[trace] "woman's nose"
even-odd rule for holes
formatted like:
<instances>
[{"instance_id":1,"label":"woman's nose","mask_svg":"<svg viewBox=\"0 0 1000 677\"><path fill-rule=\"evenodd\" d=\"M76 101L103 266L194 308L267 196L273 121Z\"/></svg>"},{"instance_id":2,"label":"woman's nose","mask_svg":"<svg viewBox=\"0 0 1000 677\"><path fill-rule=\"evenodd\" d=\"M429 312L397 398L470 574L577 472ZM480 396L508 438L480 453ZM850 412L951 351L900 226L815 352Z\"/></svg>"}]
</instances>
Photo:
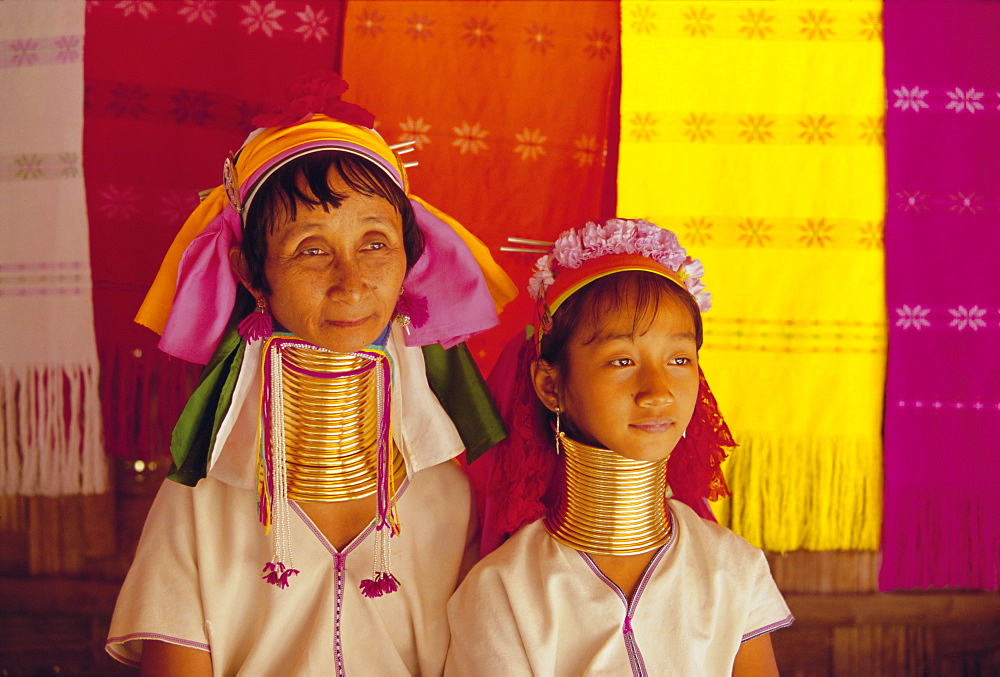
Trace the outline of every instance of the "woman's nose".
<instances>
[{"instance_id":1,"label":"woman's nose","mask_svg":"<svg viewBox=\"0 0 1000 677\"><path fill-rule=\"evenodd\" d=\"M348 258L342 258L331 263L330 278L328 294L332 299L352 302L359 299L365 286L363 272L355 260Z\"/></svg>"}]
</instances>

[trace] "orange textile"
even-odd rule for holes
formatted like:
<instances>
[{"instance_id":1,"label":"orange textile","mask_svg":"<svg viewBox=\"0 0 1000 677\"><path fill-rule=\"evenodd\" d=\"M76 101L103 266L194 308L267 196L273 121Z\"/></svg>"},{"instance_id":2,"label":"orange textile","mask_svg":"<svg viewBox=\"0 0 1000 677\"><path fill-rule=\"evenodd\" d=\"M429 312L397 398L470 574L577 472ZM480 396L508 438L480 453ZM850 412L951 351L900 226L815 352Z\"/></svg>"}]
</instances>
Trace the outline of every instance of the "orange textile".
<instances>
[{"instance_id":1,"label":"orange textile","mask_svg":"<svg viewBox=\"0 0 1000 677\"><path fill-rule=\"evenodd\" d=\"M619 61L619 19L617 2L347 2L342 74L351 86L351 100L376 113L376 129L391 143L414 140L417 151L403 157L420 165L409 170L412 191L453 216L487 244L496 259L523 292L537 255L498 251L509 236L551 240L563 230L603 216L609 124L616 124L609 114L618 110L614 90ZM470 341L474 354L487 371L509 336L533 318L534 309L525 292L501 315L502 327Z\"/></svg>"}]
</instances>

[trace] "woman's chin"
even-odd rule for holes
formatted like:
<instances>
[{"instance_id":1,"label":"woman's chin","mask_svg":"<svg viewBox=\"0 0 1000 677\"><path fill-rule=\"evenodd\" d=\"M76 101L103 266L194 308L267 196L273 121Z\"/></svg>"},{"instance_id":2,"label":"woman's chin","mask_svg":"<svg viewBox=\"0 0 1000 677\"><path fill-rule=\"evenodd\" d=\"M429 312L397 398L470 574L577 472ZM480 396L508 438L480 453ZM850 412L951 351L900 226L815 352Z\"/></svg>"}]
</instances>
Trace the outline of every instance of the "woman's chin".
<instances>
[{"instance_id":1,"label":"woman's chin","mask_svg":"<svg viewBox=\"0 0 1000 677\"><path fill-rule=\"evenodd\" d=\"M378 326L373 322L358 326L328 326L312 335L300 337L319 347L335 352L348 353L364 349L376 341L384 330L385 324Z\"/></svg>"}]
</instances>

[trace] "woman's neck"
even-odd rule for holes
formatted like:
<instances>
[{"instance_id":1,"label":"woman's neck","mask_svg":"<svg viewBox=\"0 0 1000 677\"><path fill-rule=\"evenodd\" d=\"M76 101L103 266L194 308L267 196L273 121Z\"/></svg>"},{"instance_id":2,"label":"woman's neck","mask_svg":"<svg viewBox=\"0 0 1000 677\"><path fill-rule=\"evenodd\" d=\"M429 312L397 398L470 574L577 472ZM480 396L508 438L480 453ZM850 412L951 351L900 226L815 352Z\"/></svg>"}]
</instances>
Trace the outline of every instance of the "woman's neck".
<instances>
[{"instance_id":1,"label":"woman's neck","mask_svg":"<svg viewBox=\"0 0 1000 677\"><path fill-rule=\"evenodd\" d=\"M560 434L563 461L557 496L545 519L545 525L552 537L570 547L598 556L632 556L651 552L666 544L670 537L672 526L666 507L666 461L637 461L625 458L614 452L576 442Z\"/></svg>"}]
</instances>

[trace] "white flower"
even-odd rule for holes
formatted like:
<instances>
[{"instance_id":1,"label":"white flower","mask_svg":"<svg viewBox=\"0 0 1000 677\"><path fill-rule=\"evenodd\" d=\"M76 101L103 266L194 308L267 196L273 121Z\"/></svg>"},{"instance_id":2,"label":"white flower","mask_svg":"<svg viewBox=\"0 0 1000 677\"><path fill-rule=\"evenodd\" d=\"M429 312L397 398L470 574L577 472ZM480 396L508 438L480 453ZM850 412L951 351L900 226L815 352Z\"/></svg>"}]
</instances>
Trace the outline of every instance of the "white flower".
<instances>
[{"instance_id":1,"label":"white flower","mask_svg":"<svg viewBox=\"0 0 1000 677\"><path fill-rule=\"evenodd\" d=\"M326 28L329 18L322 7L317 13L307 4L304 12L297 12L296 16L304 23L294 32L303 34L303 39L306 43L310 38L315 38L320 44L329 33L328 29Z\"/></svg>"},{"instance_id":2,"label":"white flower","mask_svg":"<svg viewBox=\"0 0 1000 677\"><path fill-rule=\"evenodd\" d=\"M547 137L541 134L540 129L530 130L526 128L520 133L514 135L518 143L514 148L514 152L520 155L522 160L536 160L542 155L546 154L543 144L547 141Z\"/></svg>"},{"instance_id":3,"label":"white flower","mask_svg":"<svg viewBox=\"0 0 1000 677\"><path fill-rule=\"evenodd\" d=\"M248 28L248 36L260 29L269 39L273 37L274 32L283 30L277 19L284 14L285 10L278 9L274 0L263 4L257 0L252 0L241 6L246 16L240 23Z\"/></svg>"},{"instance_id":4,"label":"white flower","mask_svg":"<svg viewBox=\"0 0 1000 677\"><path fill-rule=\"evenodd\" d=\"M218 0L185 0L185 6L178 10L178 14L186 17L186 23L193 23L199 20L203 21L206 25L211 26L217 15L216 6Z\"/></svg>"},{"instance_id":5,"label":"white flower","mask_svg":"<svg viewBox=\"0 0 1000 677\"><path fill-rule=\"evenodd\" d=\"M919 330L925 326L932 326L926 318L931 309L916 305L912 308L906 304L895 310L899 318L895 325L905 329L913 328Z\"/></svg>"},{"instance_id":6,"label":"white flower","mask_svg":"<svg viewBox=\"0 0 1000 677\"><path fill-rule=\"evenodd\" d=\"M486 150L488 146L484 139L490 132L487 130L481 130L478 122L471 126L468 122L463 121L461 127L454 127L453 132L459 137L452 141L452 145L458 147L462 155L468 152L474 155L478 154L480 150Z\"/></svg>"},{"instance_id":7,"label":"white flower","mask_svg":"<svg viewBox=\"0 0 1000 677\"><path fill-rule=\"evenodd\" d=\"M929 108L929 105L922 99L928 94L928 90L922 89L917 85L909 89L902 87L892 90L894 94L898 97L894 105L895 108L899 108L904 111L912 108L916 113L922 108Z\"/></svg>"},{"instance_id":8,"label":"white flower","mask_svg":"<svg viewBox=\"0 0 1000 677\"><path fill-rule=\"evenodd\" d=\"M960 304L957 308L949 309L949 313L955 318L950 322L949 326L954 327L961 331L967 328L977 331L981 327L985 327L986 323L982 318L986 313L986 309L982 309L975 305L967 309Z\"/></svg>"},{"instance_id":9,"label":"white flower","mask_svg":"<svg viewBox=\"0 0 1000 677\"><path fill-rule=\"evenodd\" d=\"M956 87L954 91L947 92L947 96L952 100L947 104L946 109L953 110L957 113L967 110L968 112L973 113L977 110L983 110L984 106L980 101L983 97L985 93L977 91L973 88L970 88L964 93L961 88Z\"/></svg>"}]
</instances>

